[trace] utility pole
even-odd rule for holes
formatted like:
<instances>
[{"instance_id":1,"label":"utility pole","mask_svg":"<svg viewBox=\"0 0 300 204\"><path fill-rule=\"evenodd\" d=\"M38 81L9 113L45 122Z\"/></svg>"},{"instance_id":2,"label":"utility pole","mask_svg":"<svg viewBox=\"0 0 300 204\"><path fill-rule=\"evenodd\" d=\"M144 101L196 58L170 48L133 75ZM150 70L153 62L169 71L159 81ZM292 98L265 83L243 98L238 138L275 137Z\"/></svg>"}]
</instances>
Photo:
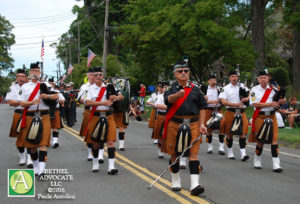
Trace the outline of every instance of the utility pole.
<instances>
[{"instance_id":1,"label":"utility pole","mask_svg":"<svg viewBox=\"0 0 300 204\"><path fill-rule=\"evenodd\" d=\"M108 44L109 34L108 25L109 9L109 0L105 0L106 2L105 16L104 31L104 37L103 54L103 75L105 78L106 74L106 60L108 48Z\"/></svg>"},{"instance_id":2,"label":"utility pole","mask_svg":"<svg viewBox=\"0 0 300 204\"><path fill-rule=\"evenodd\" d=\"M77 38L78 42L78 64L80 64L80 54L81 56L80 49L80 22L81 21L77 22L78 30L78 40Z\"/></svg>"},{"instance_id":3,"label":"utility pole","mask_svg":"<svg viewBox=\"0 0 300 204\"><path fill-rule=\"evenodd\" d=\"M72 62L72 58L71 47L71 40L69 37L69 64L73 63ZM71 72L70 80L72 81L72 74ZM68 66L69 66L69 65L68 64ZM67 69L68 71L68 68Z\"/></svg>"}]
</instances>

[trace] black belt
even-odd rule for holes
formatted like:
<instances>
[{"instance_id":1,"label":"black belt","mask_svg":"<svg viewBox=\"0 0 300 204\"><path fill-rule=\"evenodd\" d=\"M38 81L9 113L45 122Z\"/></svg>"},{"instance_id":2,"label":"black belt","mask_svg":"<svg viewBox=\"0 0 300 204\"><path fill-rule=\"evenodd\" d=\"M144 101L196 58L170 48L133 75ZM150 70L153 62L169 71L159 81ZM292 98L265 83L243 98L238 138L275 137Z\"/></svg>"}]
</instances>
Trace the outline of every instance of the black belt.
<instances>
[{"instance_id":1,"label":"black belt","mask_svg":"<svg viewBox=\"0 0 300 204\"><path fill-rule=\"evenodd\" d=\"M221 110L222 107L221 106L219 107L214 108L216 107L208 107L205 109L209 110L213 110L217 109L218 111Z\"/></svg>"},{"instance_id":2,"label":"black belt","mask_svg":"<svg viewBox=\"0 0 300 204\"><path fill-rule=\"evenodd\" d=\"M197 122L198 121L198 117L192 118L178 118L174 117L170 120L177 123L190 123Z\"/></svg>"},{"instance_id":3,"label":"black belt","mask_svg":"<svg viewBox=\"0 0 300 204\"><path fill-rule=\"evenodd\" d=\"M21 109L17 109L13 111L16 113L17 113L21 114L22 112L22 110Z\"/></svg>"},{"instance_id":4,"label":"black belt","mask_svg":"<svg viewBox=\"0 0 300 204\"><path fill-rule=\"evenodd\" d=\"M96 112L95 111L94 116L100 116L101 114L101 113L106 115L107 116L111 115L113 113L110 111L108 112Z\"/></svg>"},{"instance_id":5,"label":"black belt","mask_svg":"<svg viewBox=\"0 0 300 204\"><path fill-rule=\"evenodd\" d=\"M27 111L26 116L33 116L31 117L35 116L35 114L36 112L40 112L41 114L41 116L49 114L48 110L44 111L39 111L28 112Z\"/></svg>"},{"instance_id":6,"label":"black belt","mask_svg":"<svg viewBox=\"0 0 300 204\"><path fill-rule=\"evenodd\" d=\"M166 115L166 112L162 112L158 111L158 114L161 115Z\"/></svg>"},{"instance_id":7,"label":"black belt","mask_svg":"<svg viewBox=\"0 0 300 204\"><path fill-rule=\"evenodd\" d=\"M229 108L226 110L233 112L237 112L235 111L240 110L240 113L244 113L245 111L245 109L239 109Z\"/></svg>"},{"instance_id":8,"label":"black belt","mask_svg":"<svg viewBox=\"0 0 300 204\"><path fill-rule=\"evenodd\" d=\"M90 106L85 106L84 109L86 110L90 110Z\"/></svg>"},{"instance_id":9,"label":"black belt","mask_svg":"<svg viewBox=\"0 0 300 204\"><path fill-rule=\"evenodd\" d=\"M275 114L275 110L271 111L261 111L260 110L259 115L270 116L274 114Z\"/></svg>"}]
</instances>

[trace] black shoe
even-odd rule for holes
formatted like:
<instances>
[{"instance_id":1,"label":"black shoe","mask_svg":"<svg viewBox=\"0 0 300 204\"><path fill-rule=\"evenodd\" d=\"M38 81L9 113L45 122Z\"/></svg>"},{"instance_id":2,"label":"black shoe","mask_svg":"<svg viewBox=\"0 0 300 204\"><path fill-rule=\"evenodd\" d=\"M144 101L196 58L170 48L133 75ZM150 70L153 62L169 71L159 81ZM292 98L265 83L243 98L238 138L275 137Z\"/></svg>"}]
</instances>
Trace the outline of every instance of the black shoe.
<instances>
[{"instance_id":1,"label":"black shoe","mask_svg":"<svg viewBox=\"0 0 300 204\"><path fill-rule=\"evenodd\" d=\"M231 157L227 159L234 160L235 160L235 157Z\"/></svg>"},{"instance_id":2,"label":"black shoe","mask_svg":"<svg viewBox=\"0 0 300 204\"><path fill-rule=\"evenodd\" d=\"M19 166L25 166L27 164L25 163L19 163Z\"/></svg>"},{"instance_id":3,"label":"black shoe","mask_svg":"<svg viewBox=\"0 0 300 204\"><path fill-rule=\"evenodd\" d=\"M214 151L211 150L207 151L207 154L212 154L213 152Z\"/></svg>"},{"instance_id":4,"label":"black shoe","mask_svg":"<svg viewBox=\"0 0 300 204\"><path fill-rule=\"evenodd\" d=\"M100 171L98 170L100 169L95 169L91 171L95 173Z\"/></svg>"},{"instance_id":5,"label":"black shoe","mask_svg":"<svg viewBox=\"0 0 300 204\"><path fill-rule=\"evenodd\" d=\"M125 148L121 148L118 150L122 151L125 151Z\"/></svg>"},{"instance_id":6,"label":"black shoe","mask_svg":"<svg viewBox=\"0 0 300 204\"><path fill-rule=\"evenodd\" d=\"M32 169L33 168L33 164L28 164L27 167L28 168Z\"/></svg>"},{"instance_id":7,"label":"black shoe","mask_svg":"<svg viewBox=\"0 0 300 204\"><path fill-rule=\"evenodd\" d=\"M112 170L108 171L109 176L110 175L114 175L118 173L118 169L110 169Z\"/></svg>"},{"instance_id":8,"label":"black shoe","mask_svg":"<svg viewBox=\"0 0 300 204\"><path fill-rule=\"evenodd\" d=\"M256 167L256 166L253 168L258 169L262 169L262 167Z\"/></svg>"},{"instance_id":9,"label":"black shoe","mask_svg":"<svg viewBox=\"0 0 300 204\"><path fill-rule=\"evenodd\" d=\"M273 169L273 172L280 173L284 170L281 168L277 168L279 169Z\"/></svg>"},{"instance_id":10,"label":"black shoe","mask_svg":"<svg viewBox=\"0 0 300 204\"><path fill-rule=\"evenodd\" d=\"M159 159L164 159L164 156L158 156Z\"/></svg>"},{"instance_id":11,"label":"black shoe","mask_svg":"<svg viewBox=\"0 0 300 204\"><path fill-rule=\"evenodd\" d=\"M241 161L247 161L249 158L248 154L247 156L246 154Z\"/></svg>"},{"instance_id":12,"label":"black shoe","mask_svg":"<svg viewBox=\"0 0 300 204\"><path fill-rule=\"evenodd\" d=\"M225 151L218 151L218 154L221 155L225 155Z\"/></svg>"},{"instance_id":13,"label":"black shoe","mask_svg":"<svg viewBox=\"0 0 300 204\"><path fill-rule=\"evenodd\" d=\"M104 163L104 160L103 159L99 159L98 161L100 164Z\"/></svg>"},{"instance_id":14,"label":"black shoe","mask_svg":"<svg viewBox=\"0 0 300 204\"><path fill-rule=\"evenodd\" d=\"M177 191L175 192L180 191L181 191L181 187L172 187L172 191Z\"/></svg>"},{"instance_id":15,"label":"black shoe","mask_svg":"<svg viewBox=\"0 0 300 204\"><path fill-rule=\"evenodd\" d=\"M87 158L87 161L92 161L92 158Z\"/></svg>"},{"instance_id":16,"label":"black shoe","mask_svg":"<svg viewBox=\"0 0 300 204\"><path fill-rule=\"evenodd\" d=\"M56 148L59 147L59 143L56 143L52 145L52 148Z\"/></svg>"},{"instance_id":17,"label":"black shoe","mask_svg":"<svg viewBox=\"0 0 300 204\"><path fill-rule=\"evenodd\" d=\"M203 193L204 191L204 187L201 185L199 185L192 190L191 191L191 195L195 196L199 196L198 195Z\"/></svg>"}]
</instances>

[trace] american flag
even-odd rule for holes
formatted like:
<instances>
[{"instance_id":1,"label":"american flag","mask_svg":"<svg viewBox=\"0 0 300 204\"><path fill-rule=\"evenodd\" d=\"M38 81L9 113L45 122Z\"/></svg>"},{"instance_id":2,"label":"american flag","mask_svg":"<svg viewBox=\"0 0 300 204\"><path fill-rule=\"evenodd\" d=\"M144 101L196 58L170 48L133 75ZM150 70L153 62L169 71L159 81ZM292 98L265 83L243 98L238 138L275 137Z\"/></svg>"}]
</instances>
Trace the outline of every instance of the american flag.
<instances>
[{"instance_id":1,"label":"american flag","mask_svg":"<svg viewBox=\"0 0 300 204\"><path fill-rule=\"evenodd\" d=\"M93 59L96 55L89 49L88 50L88 54L87 67L89 67L90 66Z\"/></svg>"},{"instance_id":2,"label":"american flag","mask_svg":"<svg viewBox=\"0 0 300 204\"><path fill-rule=\"evenodd\" d=\"M43 63L44 51L44 40L42 39L41 52L41 60Z\"/></svg>"},{"instance_id":3,"label":"american flag","mask_svg":"<svg viewBox=\"0 0 300 204\"><path fill-rule=\"evenodd\" d=\"M71 74L71 73L74 68L71 64L69 64L68 71L68 75Z\"/></svg>"}]
</instances>

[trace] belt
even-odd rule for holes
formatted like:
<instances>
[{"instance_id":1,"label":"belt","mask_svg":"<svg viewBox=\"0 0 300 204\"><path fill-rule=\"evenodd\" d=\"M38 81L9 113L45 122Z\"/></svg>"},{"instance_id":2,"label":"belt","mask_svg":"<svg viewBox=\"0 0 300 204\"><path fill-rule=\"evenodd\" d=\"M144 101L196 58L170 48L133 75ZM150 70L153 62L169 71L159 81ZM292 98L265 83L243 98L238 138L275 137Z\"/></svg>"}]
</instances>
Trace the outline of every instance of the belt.
<instances>
[{"instance_id":1,"label":"belt","mask_svg":"<svg viewBox=\"0 0 300 204\"><path fill-rule=\"evenodd\" d=\"M274 114L275 114L275 110L271 111L261 111L260 110L259 115L270 116Z\"/></svg>"},{"instance_id":2,"label":"belt","mask_svg":"<svg viewBox=\"0 0 300 204\"><path fill-rule=\"evenodd\" d=\"M105 116L103 115L108 116L112 114L112 112L110 111L106 112L96 112L95 111L94 116Z\"/></svg>"},{"instance_id":3,"label":"belt","mask_svg":"<svg viewBox=\"0 0 300 204\"><path fill-rule=\"evenodd\" d=\"M17 109L13 111L16 113L17 113L21 114L22 112L22 110L21 109Z\"/></svg>"},{"instance_id":4,"label":"belt","mask_svg":"<svg viewBox=\"0 0 300 204\"><path fill-rule=\"evenodd\" d=\"M41 116L49 114L48 110L44 110L46 111L38 111L28 112L27 111L26 116L33 116L31 117L35 116L35 113L40 112Z\"/></svg>"},{"instance_id":5,"label":"belt","mask_svg":"<svg viewBox=\"0 0 300 204\"><path fill-rule=\"evenodd\" d=\"M158 114L161 115L166 115L166 112L162 112L158 111Z\"/></svg>"},{"instance_id":6,"label":"belt","mask_svg":"<svg viewBox=\"0 0 300 204\"><path fill-rule=\"evenodd\" d=\"M198 117L192 118L178 118L174 117L170 120L177 123L182 123L189 124L195 122L199 121L198 120Z\"/></svg>"},{"instance_id":7,"label":"belt","mask_svg":"<svg viewBox=\"0 0 300 204\"><path fill-rule=\"evenodd\" d=\"M221 106L219 107L214 108L216 107L208 107L205 109L209 110L213 110L217 109L218 111L221 110L222 107Z\"/></svg>"},{"instance_id":8,"label":"belt","mask_svg":"<svg viewBox=\"0 0 300 204\"><path fill-rule=\"evenodd\" d=\"M86 110L90 110L90 106L85 106L84 109Z\"/></svg>"},{"instance_id":9,"label":"belt","mask_svg":"<svg viewBox=\"0 0 300 204\"><path fill-rule=\"evenodd\" d=\"M240 109L236 108L238 109L232 108L228 108L227 111L229 111L237 113L237 112L244 113L245 111L245 109Z\"/></svg>"}]
</instances>

